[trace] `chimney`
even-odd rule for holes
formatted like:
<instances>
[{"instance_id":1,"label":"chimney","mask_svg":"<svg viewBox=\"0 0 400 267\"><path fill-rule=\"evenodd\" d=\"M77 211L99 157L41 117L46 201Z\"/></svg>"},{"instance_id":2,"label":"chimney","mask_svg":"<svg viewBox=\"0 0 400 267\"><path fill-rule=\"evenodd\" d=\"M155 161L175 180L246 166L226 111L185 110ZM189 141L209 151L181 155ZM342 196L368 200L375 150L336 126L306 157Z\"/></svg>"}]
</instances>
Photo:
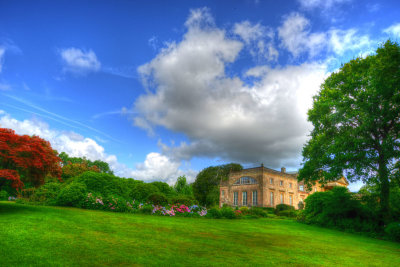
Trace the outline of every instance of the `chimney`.
<instances>
[{"instance_id":1,"label":"chimney","mask_svg":"<svg viewBox=\"0 0 400 267\"><path fill-rule=\"evenodd\" d=\"M286 168L284 167L281 168L281 173L286 173Z\"/></svg>"}]
</instances>

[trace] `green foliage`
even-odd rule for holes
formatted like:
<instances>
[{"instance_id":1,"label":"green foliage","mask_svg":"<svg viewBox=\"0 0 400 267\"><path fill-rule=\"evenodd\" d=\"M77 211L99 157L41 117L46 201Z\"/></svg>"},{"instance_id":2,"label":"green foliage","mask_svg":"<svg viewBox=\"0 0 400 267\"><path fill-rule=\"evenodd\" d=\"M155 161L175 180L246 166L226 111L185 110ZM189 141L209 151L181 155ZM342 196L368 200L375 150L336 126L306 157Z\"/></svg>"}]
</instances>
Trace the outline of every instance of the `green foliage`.
<instances>
[{"instance_id":1,"label":"green foliage","mask_svg":"<svg viewBox=\"0 0 400 267\"><path fill-rule=\"evenodd\" d=\"M151 214L153 210L153 207L150 205L146 205L142 206L139 210L139 213L146 214Z\"/></svg>"},{"instance_id":2,"label":"green foliage","mask_svg":"<svg viewBox=\"0 0 400 267\"><path fill-rule=\"evenodd\" d=\"M288 211L294 210L294 207L290 205L284 204L278 204L277 206L276 204L275 210L275 214L277 215L281 215L279 214L283 211L287 211L290 210Z\"/></svg>"},{"instance_id":3,"label":"green foliage","mask_svg":"<svg viewBox=\"0 0 400 267\"><path fill-rule=\"evenodd\" d=\"M388 224L385 229L385 232L388 238L392 239L390 240L399 241L400 243L400 222L395 222Z\"/></svg>"},{"instance_id":4,"label":"green foliage","mask_svg":"<svg viewBox=\"0 0 400 267\"><path fill-rule=\"evenodd\" d=\"M208 210L206 217L209 218L213 218L218 219L222 218L222 215L220 209L216 208L212 208Z\"/></svg>"},{"instance_id":5,"label":"green foliage","mask_svg":"<svg viewBox=\"0 0 400 267\"><path fill-rule=\"evenodd\" d=\"M359 180L376 183L379 187L381 215L387 220L389 212L390 179L394 179L392 175L400 164L395 164L400 157L400 142L398 142L400 133L400 70L400 47L398 43L388 41L378 48L375 55L355 59L343 65L340 70L331 74L321 86L321 91L314 98L313 107L308 113L308 118L314 127L311 133L311 138L303 149L303 166L299 173L299 179L309 184L317 180L322 183L336 179L346 173L348 180L352 182Z\"/></svg>"},{"instance_id":6,"label":"green foliage","mask_svg":"<svg viewBox=\"0 0 400 267\"><path fill-rule=\"evenodd\" d=\"M102 173L113 175L113 171L110 169L109 164L103 161L99 160L91 161L85 158L86 157L81 158L77 157L69 157L68 153L62 152L59 154L59 158L61 158L63 166L65 166L71 164L83 164L87 165L88 168L95 167Z\"/></svg>"},{"instance_id":7,"label":"green foliage","mask_svg":"<svg viewBox=\"0 0 400 267\"><path fill-rule=\"evenodd\" d=\"M242 206L244 207L240 207L239 209L243 215L246 215L248 213L249 209L247 206Z\"/></svg>"},{"instance_id":8,"label":"green foliage","mask_svg":"<svg viewBox=\"0 0 400 267\"><path fill-rule=\"evenodd\" d=\"M304 209L304 205L303 201L300 201L298 204L298 208L299 210L303 210Z\"/></svg>"},{"instance_id":9,"label":"green foliage","mask_svg":"<svg viewBox=\"0 0 400 267\"><path fill-rule=\"evenodd\" d=\"M193 190L192 185L190 185L188 184L185 176L182 176L178 177L176 182L174 186L174 190L175 190L177 194L186 195L193 195Z\"/></svg>"},{"instance_id":10,"label":"green foliage","mask_svg":"<svg viewBox=\"0 0 400 267\"><path fill-rule=\"evenodd\" d=\"M57 203L57 197L59 194L63 186L63 184L58 182L49 182L40 187L36 190L35 191L33 197L34 201L36 201L44 203L48 205L56 205Z\"/></svg>"},{"instance_id":11,"label":"green foliage","mask_svg":"<svg viewBox=\"0 0 400 267\"><path fill-rule=\"evenodd\" d=\"M198 174L194 183L193 184L193 192L195 197L201 205L211 206L215 205L219 203L219 187L220 181L228 179L229 172L242 170L244 168L239 164L231 163L231 164L209 167L204 169Z\"/></svg>"},{"instance_id":12,"label":"green foliage","mask_svg":"<svg viewBox=\"0 0 400 267\"><path fill-rule=\"evenodd\" d=\"M83 202L87 194L87 189L85 185L81 183L76 182L72 182L64 187L60 192L57 197L57 204L63 206L69 206L80 207L81 203Z\"/></svg>"},{"instance_id":13,"label":"green foliage","mask_svg":"<svg viewBox=\"0 0 400 267\"><path fill-rule=\"evenodd\" d=\"M297 217L297 212L294 210L283 210L281 211L276 215L281 216L293 218Z\"/></svg>"},{"instance_id":14,"label":"green foliage","mask_svg":"<svg viewBox=\"0 0 400 267\"><path fill-rule=\"evenodd\" d=\"M4 190L1 190L0 193L0 200L7 200L9 196L8 192Z\"/></svg>"},{"instance_id":15,"label":"green foliage","mask_svg":"<svg viewBox=\"0 0 400 267\"><path fill-rule=\"evenodd\" d=\"M177 195L179 196L172 197L170 201L172 205L173 204L183 204L187 206L189 206L193 205L198 204L196 200L193 196L183 195Z\"/></svg>"},{"instance_id":16,"label":"green foliage","mask_svg":"<svg viewBox=\"0 0 400 267\"><path fill-rule=\"evenodd\" d=\"M264 218L268 217L268 212L262 208L260 207L252 207L248 210L248 214L251 215L258 217L264 217Z\"/></svg>"},{"instance_id":17,"label":"green foliage","mask_svg":"<svg viewBox=\"0 0 400 267\"><path fill-rule=\"evenodd\" d=\"M380 195L380 191L378 186L373 184L368 184L359 189L358 194L362 203L374 212L378 213L379 209ZM393 221L400 221L400 186L396 183L391 183L389 202L390 214Z\"/></svg>"},{"instance_id":18,"label":"green foliage","mask_svg":"<svg viewBox=\"0 0 400 267\"><path fill-rule=\"evenodd\" d=\"M146 183L139 183L141 184L137 184L131 192L130 195L131 198L138 201L145 202L151 194L158 192L159 192L158 188L155 185Z\"/></svg>"},{"instance_id":19,"label":"green foliage","mask_svg":"<svg viewBox=\"0 0 400 267\"><path fill-rule=\"evenodd\" d=\"M173 189L166 183L164 182L158 181L157 181L149 183L157 187L159 192L163 193L166 196L170 196L174 195Z\"/></svg>"},{"instance_id":20,"label":"green foliage","mask_svg":"<svg viewBox=\"0 0 400 267\"><path fill-rule=\"evenodd\" d=\"M221 216L228 219L234 219L236 218L234 210L230 207L225 207L220 209Z\"/></svg>"},{"instance_id":21,"label":"green foliage","mask_svg":"<svg viewBox=\"0 0 400 267\"><path fill-rule=\"evenodd\" d=\"M153 193L148 196L147 200L155 205L164 205L168 204L168 199L163 193L157 192L155 193Z\"/></svg>"},{"instance_id":22,"label":"green foliage","mask_svg":"<svg viewBox=\"0 0 400 267\"><path fill-rule=\"evenodd\" d=\"M370 209L363 205L344 187L334 187L331 191L325 192L316 192L307 197L305 208L302 212L300 219L307 223L330 227L338 228L351 231L368 232L380 232L377 221L378 221L376 217Z\"/></svg>"},{"instance_id":23,"label":"green foliage","mask_svg":"<svg viewBox=\"0 0 400 267\"><path fill-rule=\"evenodd\" d=\"M113 195L117 195L127 199L129 198L130 189L127 185L127 182L123 180L130 180L128 179L120 178L110 174L94 172L86 172L77 177L73 178L73 180L86 185L88 192L97 193L103 196Z\"/></svg>"}]
</instances>

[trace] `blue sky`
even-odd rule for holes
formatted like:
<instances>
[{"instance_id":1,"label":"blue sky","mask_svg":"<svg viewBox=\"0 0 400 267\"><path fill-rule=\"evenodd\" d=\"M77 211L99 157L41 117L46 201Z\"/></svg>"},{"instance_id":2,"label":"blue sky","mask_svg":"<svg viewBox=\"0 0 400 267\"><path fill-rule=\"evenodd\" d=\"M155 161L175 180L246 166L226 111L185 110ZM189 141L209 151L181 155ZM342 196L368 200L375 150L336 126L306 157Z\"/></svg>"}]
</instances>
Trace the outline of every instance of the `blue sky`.
<instances>
[{"instance_id":1,"label":"blue sky","mask_svg":"<svg viewBox=\"0 0 400 267\"><path fill-rule=\"evenodd\" d=\"M301 163L301 149L312 126L307 122L306 113L323 80L343 63L355 57L367 55L388 38L398 41L400 37L400 4L396 1L311 0L276 1L247 1L0 1L0 126L14 129L19 134L36 134L50 141L55 149L72 155L107 161L118 175L147 181L160 180L173 184L178 176L186 175L192 182L198 171L208 166L232 162L241 163L245 166L257 166L262 163L266 166L277 169L284 166L290 171L296 171ZM361 184L353 184L351 188L355 190Z\"/></svg>"}]
</instances>

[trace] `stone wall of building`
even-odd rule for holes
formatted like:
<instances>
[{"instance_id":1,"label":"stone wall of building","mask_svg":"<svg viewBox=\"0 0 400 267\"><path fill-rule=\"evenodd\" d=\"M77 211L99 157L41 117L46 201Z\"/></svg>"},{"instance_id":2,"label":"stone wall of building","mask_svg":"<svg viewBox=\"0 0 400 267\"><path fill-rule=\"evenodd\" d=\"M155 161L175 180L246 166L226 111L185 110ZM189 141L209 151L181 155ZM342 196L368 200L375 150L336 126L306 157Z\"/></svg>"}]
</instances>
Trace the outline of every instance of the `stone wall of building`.
<instances>
[{"instance_id":1,"label":"stone wall of building","mask_svg":"<svg viewBox=\"0 0 400 267\"><path fill-rule=\"evenodd\" d=\"M224 204L232 206L253 206L274 207L281 203L293 206L297 209L300 201L304 202L305 198L310 194L319 191L324 191L322 187L317 184L310 191L306 191L304 184L297 182L297 173L287 173L284 167L279 171L278 171L261 166L261 167L246 169L236 172L231 172L227 181L221 181L220 190L220 207ZM250 177L256 180L257 184L234 184L242 177ZM247 196L247 201L243 202L243 197ZM237 198L237 204L234 200L236 194ZM256 197L252 198L255 193ZM253 199L255 200L253 204Z\"/></svg>"}]
</instances>

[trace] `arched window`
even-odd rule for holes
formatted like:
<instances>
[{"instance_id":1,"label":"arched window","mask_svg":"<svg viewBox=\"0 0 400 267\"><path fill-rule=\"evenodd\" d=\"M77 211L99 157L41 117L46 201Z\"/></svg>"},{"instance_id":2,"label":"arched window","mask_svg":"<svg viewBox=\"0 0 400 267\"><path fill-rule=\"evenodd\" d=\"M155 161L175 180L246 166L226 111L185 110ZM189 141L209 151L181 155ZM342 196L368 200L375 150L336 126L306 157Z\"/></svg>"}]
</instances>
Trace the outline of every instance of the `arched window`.
<instances>
[{"instance_id":1,"label":"arched window","mask_svg":"<svg viewBox=\"0 0 400 267\"><path fill-rule=\"evenodd\" d=\"M241 177L241 178L237 180L234 184L234 185L247 184L245 185L250 184L257 184L257 182L254 178L250 177Z\"/></svg>"}]
</instances>

